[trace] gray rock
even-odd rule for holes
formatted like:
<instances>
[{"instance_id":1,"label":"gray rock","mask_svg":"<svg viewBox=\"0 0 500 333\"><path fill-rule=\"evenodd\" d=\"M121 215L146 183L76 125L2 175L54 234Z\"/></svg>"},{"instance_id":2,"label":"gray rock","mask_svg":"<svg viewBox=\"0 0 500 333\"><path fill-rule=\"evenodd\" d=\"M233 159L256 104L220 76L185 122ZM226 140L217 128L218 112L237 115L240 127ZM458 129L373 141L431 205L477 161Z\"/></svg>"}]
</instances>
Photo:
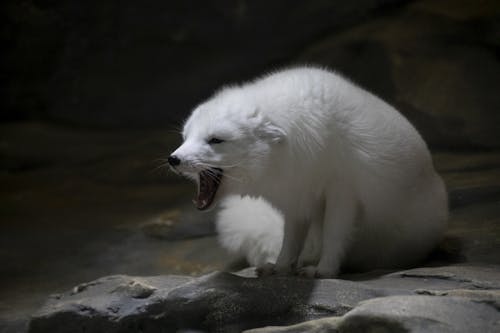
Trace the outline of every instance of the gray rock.
<instances>
[{"instance_id":1,"label":"gray rock","mask_svg":"<svg viewBox=\"0 0 500 333\"><path fill-rule=\"evenodd\" d=\"M167 332L180 329L191 329L237 331L247 328L269 324L288 324L331 315L342 315L353 308L359 301L391 294L391 291L342 280L311 280L283 277L276 277L264 279L245 278L228 273L213 273L197 279L172 276L145 278L122 276L111 276L77 286L71 291L52 298L33 318L30 324L30 332L134 332L138 330L145 332Z\"/></svg>"},{"instance_id":2,"label":"gray rock","mask_svg":"<svg viewBox=\"0 0 500 333\"><path fill-rule=\"evenodd\" d=\"M284 326L280 327L276 326L266 327L248 330L244 331L244 333L278 333L282 332L287 333L299 333L306 332L317 333L330 332L334 333L339 332L339 324L343 319L340 317L327 317L319 319L308 321L294 325L288 326Z\"/></svg>"},{"instance_id":3,"label":"gray rock","mask_svg":"<svg viewBox=\"0 0 500 333\"><path fill-rule=\"evenodd\" d=\"M488 290L500 289L500 274L499 267L494 265L489 266L459 265L454 266L418 268L384 275L378 278L362 281L366 285L381 288L398 288L415 291L430 288L445 290L457 289Z\"/></svg>"},{"instance_id":4,"label":"gray rock","mask_svg":"<svg viewBox=\"0 0 500 333\"><path fill-rule=\"evenodd\" d=\"M248 333L309 332L415 332L496 332L500 329L500 313L497 308L488 303L460 297L405 296L392 296L369 300L364 302L343 317L331 317L287 327L270 327L245 331Z\"/></svg>"},{"instance_id":5,"label":"gray rock","mask_svg":"<svg viewBox=\"0 0 500 333\"><path fill-rule=\"evenodd\" d=\"M454 297L407 296L396 296L370 300L361 304L354 310L344 317L340 325L340 331L357 332L377 329L395 332L497 332L500 327L500 314L496 308L486 303L482 303L464 298Z\"/></svg>"},{"instance_id":6,"label":"gray rock","mask_svg":"<svg viewBox=\"0 0 500 333\"><path fill-rule=\"evenodd\" d=\"M298 324L290 327L266 328L262 332L336 331L355 332L373 328L389 331L452 331L457 328L490 330L500 322L499 307L500 267L451 266L447 267L421 268L378 276L356 275L348 277L356 281L336 279L312 280L290 277L251 278L251 270L245 270L237 275L229 273L214 273L198 278L174 276L143 277L111 276L77 286L70 291L53 297L31 319L29 332L170 332L178 330L191 330L236 332L257 327Z\"/></svg>"}]
</instances>

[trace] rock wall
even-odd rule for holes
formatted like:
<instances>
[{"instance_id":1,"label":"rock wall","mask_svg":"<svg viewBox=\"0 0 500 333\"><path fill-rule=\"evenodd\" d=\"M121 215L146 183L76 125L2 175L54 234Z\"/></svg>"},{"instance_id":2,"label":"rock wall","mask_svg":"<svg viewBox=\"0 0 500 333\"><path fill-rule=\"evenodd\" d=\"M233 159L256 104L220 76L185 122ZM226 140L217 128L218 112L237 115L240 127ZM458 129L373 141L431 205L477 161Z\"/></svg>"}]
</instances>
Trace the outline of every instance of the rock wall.
<instances>
[{"instance_id":1,"label":"rock wall","mask_svg":"<svg viewBox=\"0 0 500 333\"><path fill-rule=\"evenodd\" d=\"M57 0L46 2L31 0L22 2L9 0L2 5L5 17L1 38L6 51L2 53L2 68L5 87L1 97L1 120L40 119L89 126L112 127L168 127L184 118L191 108L209 95L222 84L248 79L274 68L303 63L325 65L335 69L394 104L413 121L434 148L491 148L500 146L500 97L498 93L500 34L500 3L494 0L474 1L423 0L419 1L380 0L342 1L205 1L201 3L194 1L172 2L167 1L71 2Z\"/></svg>"}]
</instances>

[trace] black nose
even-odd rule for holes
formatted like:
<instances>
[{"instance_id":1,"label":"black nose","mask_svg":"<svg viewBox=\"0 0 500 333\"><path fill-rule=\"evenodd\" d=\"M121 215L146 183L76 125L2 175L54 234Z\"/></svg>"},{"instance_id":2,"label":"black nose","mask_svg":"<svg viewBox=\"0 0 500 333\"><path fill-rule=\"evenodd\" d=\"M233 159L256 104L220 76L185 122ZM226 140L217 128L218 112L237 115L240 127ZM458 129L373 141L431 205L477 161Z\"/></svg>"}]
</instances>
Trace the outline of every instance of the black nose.
<instances>
[{"instance_id":1,"label":"black nose","mask_svg":"<svg viewBox=\"0 0 500 333\"><path fill-rule=\"evenodd\" d=\"M168 160L168 162L171 166L175 166L179 165L181 161L180 160L177 156L173 155L169 156L167 160Z\"/></svg>"}]
</instances>

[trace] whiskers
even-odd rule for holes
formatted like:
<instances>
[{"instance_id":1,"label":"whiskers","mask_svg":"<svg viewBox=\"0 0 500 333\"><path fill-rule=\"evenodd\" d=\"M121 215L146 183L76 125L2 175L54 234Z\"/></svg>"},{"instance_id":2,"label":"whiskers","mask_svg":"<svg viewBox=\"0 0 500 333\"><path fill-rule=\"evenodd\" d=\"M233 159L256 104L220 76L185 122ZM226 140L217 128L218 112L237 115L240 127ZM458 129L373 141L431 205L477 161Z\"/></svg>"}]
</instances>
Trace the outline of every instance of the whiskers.
<instances>
[{"instance_id":1,"label":"whiskers","mask_svg":"<svg viewBox=\"0 0 500 333\"><path fill-rule=\"evenodd\" d=\"M170 171L176 174L190 179L194 179L194 177L185 173L182 172L176 168L171 166L168 161L168 159L163 158L159 158L154 160L155 163L160 163L150 171L153 173L157 172L161 174L164 170L166 175Z\"/></svg>"},{"instance_id":2,"label":"whiskers","mask_svg":"<svg viewBox=\"0 0 500 333\"><path fill-rule=\"evenodd\" d=\"M234 181L240 183L244 183L244 179L242 178L238 178L234 176L226 174L224 174L224 177L228 179L229 180Z\"/></svg>"},{"instance_id":3,"label":"whiskers","mask_svg":"<svg viewBox=\"0 0 500 333\"><path fill-rule=\"evenodd\" d=\"M173 167L168 163L168 159L164 158L159 158L154 160L154 162L159 163L151 172L156 172L165 170L169 170L173 172L178 175L194 180L197 180L195 175L200 173L201 171L205 171L207 175L216 182L219 183L220 179L217 169L224 169L223 177L228 179L228 181L232 181L240 183L244 183L244 179L235 176L230 174L227 171L237 167L243 164L242 162L231 164L220 164L216 165L204 162L198 161L184 161L186 168L191 172L183 172L177 168Z\"/></svg>"},{"instance_id":4,"label":"whiskers","mask_svg":"<svg viewBox=\"0 0 500 333\"><path fill-rule=\"evenodd\" d=\"M218 179L216 172L218 171L214 170L220 168L227 170L242 165L242 163L237 163L229 165L229 164L225 165L219 164L221 165L213 165L208 163L200 162L196 162L196 165L203 167L203 170L207 171L207 174L215 180L217 181ZM227 180L234 181L240 183L244 183L244 179L236 177L227 173L228 172L224 172L223 177L229 179Z\"/></svg>"},{"instance_id":5,"label":"whiskers","mask_svg":"<svg viewBox=\"0 0 500 333\"><path fill-rule=\"evenodd\" d=\"M177 171L169 165L168 160L164 158L159 158L154 160L154 163L158 163L158 165L151 170L151 173L161 172L165 170L170 170L178 174L178 171Z\"/></svg>"}]
</instances>

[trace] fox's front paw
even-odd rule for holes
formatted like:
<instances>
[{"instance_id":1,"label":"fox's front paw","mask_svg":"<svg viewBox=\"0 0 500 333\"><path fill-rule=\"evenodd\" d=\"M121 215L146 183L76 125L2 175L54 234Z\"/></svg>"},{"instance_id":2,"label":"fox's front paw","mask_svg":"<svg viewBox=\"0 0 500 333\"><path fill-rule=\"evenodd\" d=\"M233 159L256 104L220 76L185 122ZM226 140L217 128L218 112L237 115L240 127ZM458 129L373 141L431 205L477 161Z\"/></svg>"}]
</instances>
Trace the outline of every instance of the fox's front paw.
<instances>
[{"instance_id":1,"label":"fox's front paw","mask_svg":"<svg viewBox=\"0 0 500 333\"><path fill-rule=\"evenodd\" d=\"M276 274L275 265L276 264L270 263L269 262L265 264L256 268L256 273L258 277L262 277L274 275Z\"/></svg>"},{"instance_id":2,"label":"fox's front paw","mask_svg":"<svg viewBox=\"0 0 500 333\"><path fill-rule=\"evenodd\" d=\"M299 268L297 271L297 275L301 277L308 278L317 278L317 267L315 266L306 266Z\"/></svg>"}]
</instances>

